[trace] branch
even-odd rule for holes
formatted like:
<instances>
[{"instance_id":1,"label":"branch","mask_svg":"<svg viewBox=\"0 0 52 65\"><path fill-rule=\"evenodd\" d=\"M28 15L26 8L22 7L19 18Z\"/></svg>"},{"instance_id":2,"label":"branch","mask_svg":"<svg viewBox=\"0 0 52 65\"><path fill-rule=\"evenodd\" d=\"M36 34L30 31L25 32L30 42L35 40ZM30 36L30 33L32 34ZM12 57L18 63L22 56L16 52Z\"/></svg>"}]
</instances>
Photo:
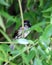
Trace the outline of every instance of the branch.
<instances>
[{"instance_id":1,"label":"branch","mask_svg":"<svg viewBox=\"0 0 52 65\"><path fill-rule=\"evenodd\" d=\"M24 38L24 21L23 14L21 2L22 1L18 0L20 11L22 23L22 38Z\"/></svg>"}]
</instances>

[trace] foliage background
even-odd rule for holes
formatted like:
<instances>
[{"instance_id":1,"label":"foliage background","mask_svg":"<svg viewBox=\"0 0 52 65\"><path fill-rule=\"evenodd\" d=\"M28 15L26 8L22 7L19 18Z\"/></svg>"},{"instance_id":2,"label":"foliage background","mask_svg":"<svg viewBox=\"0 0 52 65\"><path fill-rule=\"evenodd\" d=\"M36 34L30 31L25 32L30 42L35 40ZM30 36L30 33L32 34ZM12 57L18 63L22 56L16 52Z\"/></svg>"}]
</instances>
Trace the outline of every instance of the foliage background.
<instances>
[{"instance_id":1,"label":"foliage background","mask_svg":"<svg viewBox=\"0 0 52 65\"><path fill-rule=\"evenodd\" d=\"M19 3L16 1L12 0L0 0L0 44L1 42L0 47L0 65L9 65L7 64L12 65L52 65L52 0L21 0L22 3L23 1L22 5L23 13L24 20L29 20L31 24L32 25L30 29L28 29L32 32L23 40L22 38L20 41L20 43L18 39L13 41L13 38L12 37L16 29L17 31L20 25L21 25L21 21L19 7ZM14 12L12 16L9 12L8 13L10 7L13 2L14 1L14 5L11 7L14 7L15 15ZM15 44L15 48L16 49L12 50L9 45L11 44ZM21 44L22 41L24 41L24 44ZM28 44L25 43L28 42ZM24 4L25 1L25 6ZM15 22L15 26L14 24ZM3 40L4 39L6 40Z\"/></svg>"}]
</instances>

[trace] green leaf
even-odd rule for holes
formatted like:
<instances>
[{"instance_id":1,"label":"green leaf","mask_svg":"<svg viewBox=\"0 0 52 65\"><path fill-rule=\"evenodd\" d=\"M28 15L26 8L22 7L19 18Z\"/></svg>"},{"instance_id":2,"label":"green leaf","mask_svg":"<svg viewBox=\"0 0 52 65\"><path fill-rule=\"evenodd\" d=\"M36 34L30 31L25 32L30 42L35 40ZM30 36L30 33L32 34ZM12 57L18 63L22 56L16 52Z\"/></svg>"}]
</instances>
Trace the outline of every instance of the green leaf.
<instances>
[{"instance_id":1,"label":"green leaf","mask_svg":"<svg viewBox=\"0 0 52 65\"><path fill-rule=\"evenodd\" d=\"M43 13L46 12L52 12L52 7L51 7L47 9L42 11Z\"/></svg>"},{"instance_id":2,"label":"green leaf","mask_svg":"<svg viewBox=\"0 0 52 65\"><path fill-rule=\"evenodd\" d=\"M31 44L34 44L34 41L30 40L27 41Z\"/></svg>"},{"instance_id":3,"label":"green leaf","mask_svg":"<svg viewBox=\"0 0 52 65\"><path fill-rule=\"evenodd\" d=\"M32 28L28 29L32 31L33 30L35 30L39 32L43 32L43 29L40 27L42 26L48 23L49 22L42 22L38 23L30 27Z\"/></svg>"},{"instance_id":4,"label":"green leaf","mask_svg":"<svg viewBox=\"0 0 52 65\"><path fill-rule=\"evenodd\" d=\"M39 58L35 58L34 63L33 65L42 65L42 63L40 59Z\"/></svg>"},{"instance_id":5,"label":"green leaf","mask_svg":"<svg viewBox=\"0 0 52 65\"><path fill-rule=\"evenodd\" d=\"M31 2L31 0L29 0L27 1L27 5L28 7Z\"/></svg>"},{"instance_id":6,"label":"green leaf","mask_svg":"<svg viewBox=\"0 0 52 65\"><path fill-rule=\"evenodd\" d=\"M47 48L49 43L50 43L50 39L48 38L46 38L42 36L41 35L39 39L41 43L41 46L42 44L44 48Z\"/></svg>"},{"instance_id":7,"label":"green leaf","mask_svg":"<svg viewBox=\"0 0 52 65\"><path fill-rule=\"evenodd\" d=\"M29 65L28 59L25 54L24 52L22 55L23 61L24 61L26 65Z\"/></svg>"},{"instance_id":8,"label":"green leaf","mask_svg":"<svg viewBox=\"0 0 52 65\"><path fill-rule=\"evenodd\" d=\"M18 65L12 62L10 62L10 65Z\"/></svg>"},{"instance_id":9,"label":"green leaf","mask_svg":"<svg viewBox=\"0 0 52 65\"><path fill-rule=\"evenodd\" d=\"M35 30L38 32L43 32L43 29L39 26L37 26L36 28L35 26Z\"/></svg>"},{"instance_id":10,"label":"green leaf","mask_svg":"<svg viewBox=\"0 0 52 65\"><path fill-rule=\"evenodd\" d=\"M5 44L1 44L0 47L2 47L2 48L6 53L10 51L11 50L9 46ZM6 48L7 48L7 49L6 50Z\"/></svg>"},{"instance_id":11,"label":"green leaf","mask_svg":"<svg viewBox=\"0 0 52 65\"><path fill-rule=\"evenodd\" d=\"M52 14L51 12L50 18L50 22L52 25Z\"/></svg>"},{"instance_id":12,"label":"green leaf","mask_svg":"<svg viewBox=\"0 0 52 65\"><path fill-rule=\"evenodd\" d=\"M5 59L3 55L5 54L1 53L0 54L0 61L4 61ZM1 51L0 50L0 52L1 52Z\"/></svg>"},{"instance_id":13,"label":"green leaf","mask_svg":"<svg viewBox=\"0 0 52 65\"><path fill-rule=\"evenodd\" d=\"M35 54L34 48L33 50L32 48L29 52L28 56L27 54L28 62L29 62L34 58Z\"/></svg>"},{"instance_id":14,"label":"green leaf","mask_svg":"<svg viewBox=\"0 0 52 65\"><path fill-rule=\"evenodd\" d=\"M15 51L11 51L11 54L15 55L19 53L19 51L17 50L13 50Z\"/></svg>"},{"instance_id":15,"label":"green leaf","mask_svg":"<svg viewBox=\"0 0 52 65\"><path fill-rule=\"evenodd\" d=\"M0 61L0 65L2 65L2 61Z\"/></svg>"},{"instance_id":16,"label":"green leaf","mask_svg":"<svg viewBox=\"0 0 52 65\"><path fill-rule=\"evenodd\" d=\"M38 48L39 53L42 57L43 58L47 58L47 55L43 49L42 51L42 49L39 45Z\"/></svg>"},{"instance_id":17,"label":"green leaf","mask_svg":"<svg viewBox=\"0 0 52 65\"><path fill-rule=\"evenodd\" d=\"M7 60L8 57L6 56L8 56L6 50L4 49L8 47L2 48L5 46L0 45L0 53L1 51L0 56L0 60L4 61L8 61Z\"/></svg>"},{"instance_id":18,"label":"green leaf","mask_svg":"<svg viewBox=\"0 0 52 65\"><path fill-rule=\"evenodd\" d=\"M10 5L3 0L0 0L0 4L5 6L9 6Z\"/></svg>"},{"instance_id":19,"label":"green leaf","mask_svg":"<svg viewBox=\"0 0 52 65\"><path fill-rule=\"evenodd\" d=\"M49 24L45 29L43 33L43 37L44 37L47 38L45 37L49 38L52 34L52 24Z\"/></svg>"},{"instance_id":20,"label":"green leaf","mask_svg":"<svg viewBox=\"0 0 52 65\"><path fill-rule=\"evenodd\" d=\"M2 10L0 10L0 15L7 19L7 21L11 21L15 22L17 20L12 16L11 16L6 12Z\"/></svg>"},{"instance_id":21,"label":"green leaf","mask_svg":"<svg viewBox=\"0 0 52 65\"><path fill-rule=\"evenodd\" d=\"M40 38L40 42L41 40L42 44L49 45L50 41L50 38L52 34L52 24L49 24L45 29L42 36Z\"/></svg>"},{"instance_id":22,"label":"green leaf","mask_svg":"<svg viewBox=\"0 0 52 65\"><path fill-rule=\"evenodd\" d=\"M11 42L11 40L5 32L0 29L1 34L10 42ZM4 43L4 42L3 41L3 43Z\"/></svg>"},{"instance_id":23,"label":"green leaf","mask_svg":"<svg viewBox=\"0 0 52 65\"><path fill-rule=\"evenodd\" d=\"M49 19L52 18L52 16L44 15L42 16Z\"/></svg>"},{"instance_id":24,"label":"green leaf","mask_svg":"<svg viewBox=\"0 0 52 65\"><path fill-rule=\"evenodd\" d=\"M28 0L27 3L27 8L31 9L33 6L35 1L33 0Z\"/></svg>"},{"instance_id":25,"label":"green leaf","mask_svg":"<svg viewBox=\"0 0 52 65\"><path fill-rule=\"evenodd\" d=\"M7 15L9 18L7 18L8 21L7 21L6 26L7 28L13 25L13 24L16 23L16 25L14 27L16 28L17 31L19 27L21 25L21 21L19 17L16 17L14 18L12 16L9 16ZM6 13L7 14L7 13ZM5 16L4 16L5 17ZM10 18L11 18L11 19Z\"/></svg>"},{"instance_id":26,"label":"green leaf","mask_svg":"<svg viewBox=\"0 0 52 65\"><path fill-rule=\"evenodd\" d=\"M42 7L44 3L44 1L42 0L40 0L40 7Z\"/></svg>"},{"instance_id":27,"label":"green leaf","mask_svg":"<svg viewBox=\"0 0 52 65\"><path fill-rule=\"evenodd\" d=\"M5 32L6 30L6 29L4 25L2 17L0 15L0 26Z\"/></svg>"}]
</instances>

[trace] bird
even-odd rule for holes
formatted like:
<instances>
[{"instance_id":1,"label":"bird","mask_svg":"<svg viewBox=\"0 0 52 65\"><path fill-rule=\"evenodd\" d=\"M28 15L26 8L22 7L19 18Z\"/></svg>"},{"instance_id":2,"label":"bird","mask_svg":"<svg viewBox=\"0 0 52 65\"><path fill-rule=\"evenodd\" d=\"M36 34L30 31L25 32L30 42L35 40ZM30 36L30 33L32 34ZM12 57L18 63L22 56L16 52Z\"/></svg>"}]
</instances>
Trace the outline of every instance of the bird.
<instances>
[{"instance_id":1,"label":"bird","mask_svg":"<svg viewBox=\"0 0 52 65\"><path fill-rule=\"evenodd\" d=\"M24 23L24 38L26 38L30 32L30 29L28 32L28 30L31 26L30 21L29 20L25 20ZM17 39L22 38L22 26L20 26L18 30L16 30L13 36L14 39Z\"/></svg>"},{"instance_id":2,"label":"bird","mask_svg":"<svg viewBox=\"0 0 52 65\"><path fill-rule=\"evenodd\" d=\"M29 35L31 31L29 30L28 30L31 26L30 21L28 20L24 20L24 38L25 38ZM22 25L21 25L18 30L16 30L13 36L13 40L19 39L22 38ZM10 47L13 51L15 47L15 45L13 44L11 44Z\"/></svg>"}]
</instances>

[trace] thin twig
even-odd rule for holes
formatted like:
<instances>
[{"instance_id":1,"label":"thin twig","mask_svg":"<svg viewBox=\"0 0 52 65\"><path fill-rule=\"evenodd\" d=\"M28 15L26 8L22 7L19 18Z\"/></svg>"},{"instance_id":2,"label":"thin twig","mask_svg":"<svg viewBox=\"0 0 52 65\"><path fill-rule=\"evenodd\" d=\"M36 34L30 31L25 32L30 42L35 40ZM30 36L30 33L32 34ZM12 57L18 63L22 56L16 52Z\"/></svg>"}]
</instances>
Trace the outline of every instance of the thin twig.
<instances>
[{"instance_id":1,"label":"thin twig","mask_svg":"<svg viewBox=\"0 0 52 65\"><path fill-rule=\"evenodd\" d=\"M0 44L16 44L18 42L0 42Z\"/></svg>"},{"instance_id":2,"label":"thin twig","mask_svg":"<svg viewBox=\"0 0 52 65\"><path fill-rule=\"evenodd\" d=\"M22 1L18 0L20 11L22 23L22 38L24 38L24 21L23 14L21 2Z\"/></svg>"}]
</instances>

